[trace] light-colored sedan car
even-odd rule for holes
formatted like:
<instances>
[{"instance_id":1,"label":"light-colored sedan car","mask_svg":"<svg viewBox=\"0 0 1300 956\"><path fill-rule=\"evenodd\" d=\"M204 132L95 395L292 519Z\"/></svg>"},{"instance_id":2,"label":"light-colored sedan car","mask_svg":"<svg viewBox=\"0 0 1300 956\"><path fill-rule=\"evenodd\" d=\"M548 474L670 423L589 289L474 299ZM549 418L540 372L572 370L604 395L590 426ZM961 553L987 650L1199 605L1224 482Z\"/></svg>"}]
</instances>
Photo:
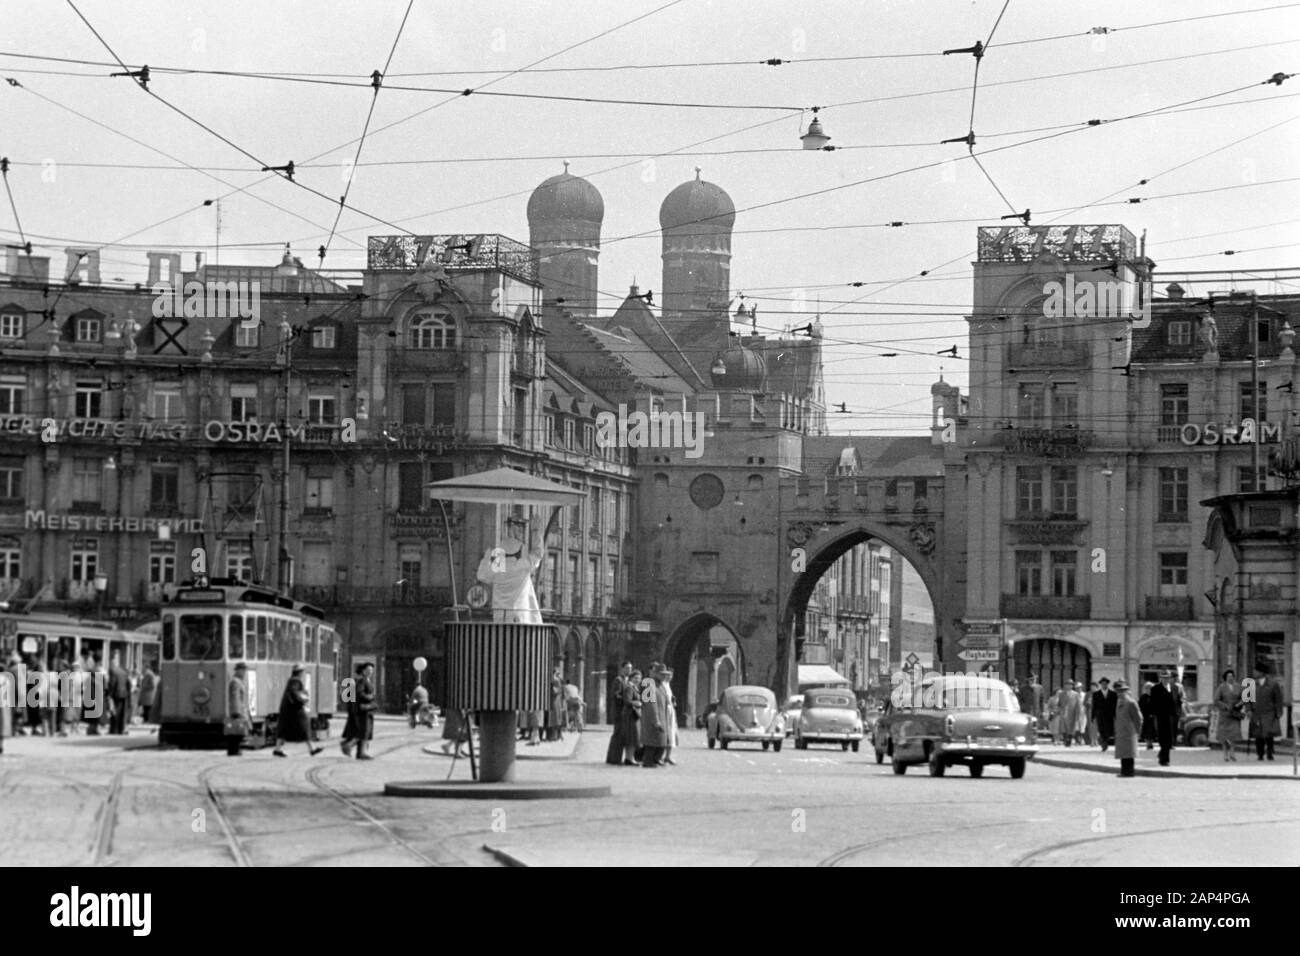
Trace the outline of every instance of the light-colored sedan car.
<instances>
[{"instance_id":1,"label":"light-colored sedan car","mask_svg":"<svg viewBox=\"0 0 1300 956\"><path fill-rule=\"evenodd\" d=\"M784 717L786 737L792 736L802 710L805 695L797 694L789 697L781 710Z\"/></svg>"},{"instance_id":2,"label":"light-colored sedan car","mask_svg":"<svg viewBox=\"0 0 1300 956\"><path fill-rule=\"evenodd\" d=\"M855 696L851 690L825 689L808 690L804 697L802 710L794 731L795 748L807 749L809 743L838 743L846 751L851 746L854 751L858 751L863 737L863 726Z\"/></svg>"},{"instance_id":3,"label":"light-colored sedan car","mask_svg":"<svg viewBox=\"0 0 1300 956\"><path fill-rule=\"evenodd\" d=\"M895 774L904 774L910 764L928 764L930 776L943 776L947 766L965 763L972 777L981 777L986 764L1006 764L1013 778L1023 778L1027 761L1037 754L1035 718L1021 712L1015 696L1004 682L981 675L958 675L929 676L918 687L902 686L895 689L885 712L876 723L873 736L877 763L890 755Z\"/></svg>"},{"instance_id":4,"label":"light-colored sedan car","mask_svg":"<svg viewBox=\"0 0 1300 956\"><path fill-rule=\"evenodd\" d=\"M775 694L769 688L746 685L738 685L726 688L720 696L716 710L709 714L706 722L707 744L710 749L718 745L725 750L731 742L760 743L763 750L780 751L785 737L784 718L777 708Z\"/></svg>"}]
</instances>

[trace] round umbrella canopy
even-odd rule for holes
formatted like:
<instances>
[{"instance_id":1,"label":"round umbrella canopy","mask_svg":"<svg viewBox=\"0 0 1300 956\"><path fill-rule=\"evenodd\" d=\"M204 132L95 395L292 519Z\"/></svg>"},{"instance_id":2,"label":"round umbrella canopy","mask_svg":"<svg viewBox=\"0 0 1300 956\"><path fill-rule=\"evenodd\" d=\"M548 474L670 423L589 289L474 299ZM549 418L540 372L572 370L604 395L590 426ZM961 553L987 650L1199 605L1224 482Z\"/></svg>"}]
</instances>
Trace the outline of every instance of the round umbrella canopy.
<instances>
[{"instance_id":1,"label":"round umbrella canopy","mask_svg":"<svg viewBox=\"0 0 1300 956\"><path fill-rule=\"evenodd\" d=\"M431 497L435 499L493 504L548 505L561 506L572 505L585 499L585 492L502 466L486 472L433 482L426 484Z\"/></svg>"}]
</instances>

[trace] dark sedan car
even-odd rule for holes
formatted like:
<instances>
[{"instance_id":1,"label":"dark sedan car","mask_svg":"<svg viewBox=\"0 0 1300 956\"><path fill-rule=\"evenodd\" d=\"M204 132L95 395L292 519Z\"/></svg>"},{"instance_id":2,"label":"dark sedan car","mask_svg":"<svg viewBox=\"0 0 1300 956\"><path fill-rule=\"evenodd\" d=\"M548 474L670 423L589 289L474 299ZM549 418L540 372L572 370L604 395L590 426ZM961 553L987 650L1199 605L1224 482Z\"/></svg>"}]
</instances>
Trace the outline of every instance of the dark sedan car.
<instances>
[{"instance_id":1,"label":"dark sedan car","mask_svg":"<svg viewBox=\"0 0 1300 956\"><path fill-rule=\"evenodd\" d=\"M980 777L987 764L1006 764L1013 779L1023 777L1027 761L1037 754L1035 718L1021 712L1015 696L1004 682L979 675L930 676L917 687L899 687L894 694L874 730L874 747L878 764L890 755L895 774L904 774L910 764L928 764L931 776L942 776L949 765L966 764L972 777Z\"/></svg>"}]
</instances>

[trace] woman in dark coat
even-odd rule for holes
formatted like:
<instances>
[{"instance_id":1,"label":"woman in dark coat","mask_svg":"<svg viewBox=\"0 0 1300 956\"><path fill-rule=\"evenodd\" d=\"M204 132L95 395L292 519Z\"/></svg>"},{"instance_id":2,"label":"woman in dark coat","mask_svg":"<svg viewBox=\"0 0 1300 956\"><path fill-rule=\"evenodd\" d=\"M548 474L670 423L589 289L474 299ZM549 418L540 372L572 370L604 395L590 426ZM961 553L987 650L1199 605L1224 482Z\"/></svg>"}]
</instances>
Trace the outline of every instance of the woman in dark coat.
<instances>
[{"instance_id":1,"label":"woman in dark coat","mask_svg":"<svg viewBox=\"0 0 1300 956\"><path fill-rule=\"evenodd\" d=\"M285 741L303 742L307 745L310 755L314 756L320 752L322 748L312 747L310 739L310 718L309 709L310 695L303 678L305 672L303 667L296 665L287 684L280 703L277 730L277 741L273 752L275 756L288 757L282 748Z\"/></svg>"},{"instance_id":2,"label":"woman in dark coat","mask_svg":"<svg viewBox=\"0 0 1300 956\"><path fill-rule=\"evenodd\" d=\"M1156 737L1155 716L1150 704L1150 692L1154 686L1153 682L1148 681L1143 684L1143 692L1138 701L1142 720L1140 736L1140 741L1146 742L1146 749L1153 749L1153 743Z\"/></svg>"},{"instance_id":3,"label":"woman in dark coat","mask_svg":"<svg viewBox=\"0 0 1300 956\"><path fill-rule=\"evenodd\" d=\"M357 666L351 697L347 704L348 716L340 746L345 756L351 756L353 746L357 748L357 760L374 759L368 752L368 742L373 739L374 712L377 707L373 680L374 664L366 662Z\"/></svg>"}]
</instances>

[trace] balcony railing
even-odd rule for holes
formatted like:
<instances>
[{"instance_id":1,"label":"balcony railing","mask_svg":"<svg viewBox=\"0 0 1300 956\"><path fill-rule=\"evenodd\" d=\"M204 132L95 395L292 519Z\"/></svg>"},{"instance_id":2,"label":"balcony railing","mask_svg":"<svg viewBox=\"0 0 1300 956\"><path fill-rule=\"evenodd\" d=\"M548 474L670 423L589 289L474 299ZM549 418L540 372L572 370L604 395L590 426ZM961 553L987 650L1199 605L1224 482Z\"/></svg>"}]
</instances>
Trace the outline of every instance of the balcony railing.
<instances>
[{"instance_id":1,"label":"balcony railing","mask_svg":"<svg viewBox=\"0 0 1300 956\"><path fill-rule=\"evenodd\" d=\"M1157 596L1147 595L1144 600L1143 619L1148 620L1169 620L1186 621L1193 620L1195 615L1194 600L1192 596Z\"/></svg>"},{"instance_id":2,"label":"balcony railing","mask_svg":"<svg viewBox=\"0 0 1300 956\"><path fill-rule=\"evenodd\" d=\"M1064 261L1084 261L1107 262L1132 260L1136 255L1137 241L1133 234L1121 224L1099 225L1055 225L979 227L977 255L980 262L1011 262L1034 261L1046 252Z\"/></svg>"},{"instance_id":3,"label":"balcony railing","mask_svg":"<svg viewBox=\"0 0 1300 956\"><path fill-rule=\"evenodd\" d=\"M1085 620L1091 617L1091 601L1089 595L1061 596L1002 594L1000 605L1000 617L1017 619L1066 619Z\"/></svg>"},{"instance_id":4,"label":"balcony railing","mask_svg":"<svg viewBox=\"0 0 1300 956\"><path fill-rule=\"evenodd\" d=\"M1011 345L1008 350L1008 364L1014 368L1057 367L1075 367L1086 365L1089 360L1089 351L1086 344L1078 343L1064 343L1049 345Z\"/></svg>"},{"instance_id":5,"label":"balcony railing","mask_svg":"<svg viewBox=\"0 0 1300 956\"><path fill-rule=\"evenodd\" d=\"M294 585L293 597L298 600L324 607L395 606L419 606L442 607L451 606L452 602L450 589L445 587L396 585L371 587L344 585Z\"/></svg>"},{"instance_id":6,"label":"balcony railing","mask_svg":"<svg viewBox=\"0 0 1300 956\"><path fill-rule=\"evenodd\" d=\"M537 279L537 269L530 246L498 234L475 235L369 236L368 245L368 268L373 271L412 271L430 258L449 271L465 269L496 269L532 280Z\"/></svg>"},{"instance_id":7,"label":"balcony railing","mask_svg":"<svg viewBox=\"0 0 1300 956\"><path fill-rule=\"evenodd\" d=\"M1181 443L1182 425L1159 425L1157 428L1157 442L1164 444Z\"/></svg>"}]
</instances>

